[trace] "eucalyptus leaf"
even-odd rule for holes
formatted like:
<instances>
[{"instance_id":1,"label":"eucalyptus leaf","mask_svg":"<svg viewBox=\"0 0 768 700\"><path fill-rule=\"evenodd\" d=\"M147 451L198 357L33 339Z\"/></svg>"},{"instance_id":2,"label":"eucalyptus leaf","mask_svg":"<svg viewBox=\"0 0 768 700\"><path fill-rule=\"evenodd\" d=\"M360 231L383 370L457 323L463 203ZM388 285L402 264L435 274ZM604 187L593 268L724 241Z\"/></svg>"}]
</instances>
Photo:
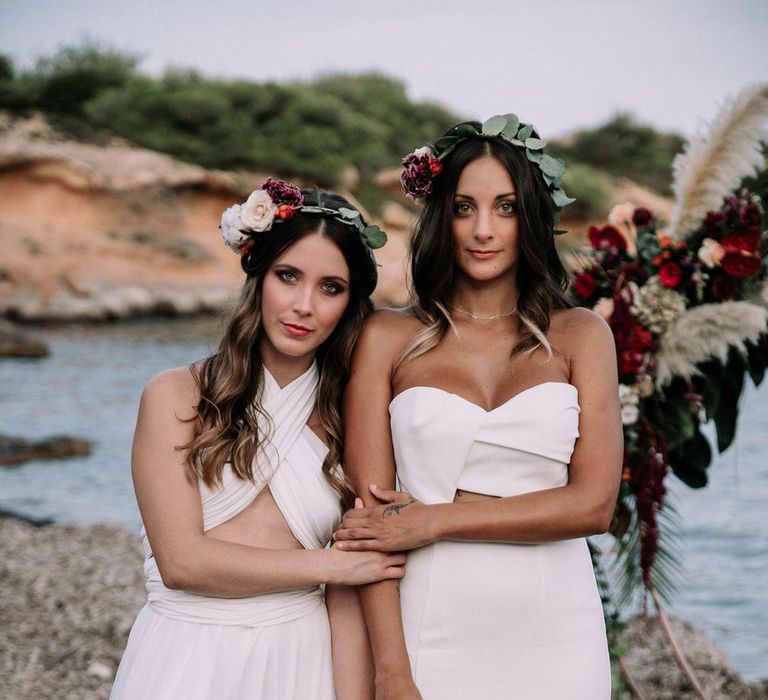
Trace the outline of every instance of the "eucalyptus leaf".
<instances>
[{"instance_id":1,"label":"eucalyptus leaf","mask_svg":"<svg viewBox=\"0 0 768 700\"><path fill-rule=\"evenodd\" d=\"M544 154L540 163L540 167L544 173L554 178L562 177L565 173L565 165L561 160L548 155Z\"/></svg>"},{"instance_id":2,"label":"eucalyptus leaf","mask_svg":"<svg viewBox=\"0 0 768 700\"><path fill-rule=\"evenodd\" d=\"M515 146L524 147L524 143L521 141L515 138L507 138L508 142Z\"/></svg>"},{"instance_id":3,"label":"eucalyptus leaf","mask_svg":"<svg viewBox=\"0 0 768 700\"><path fill-rule=\"evenodd\" d=\"M536 151L537 150L543 150L547 143L545 140L532 137L530 137L525 140L525 148Z\"/></svg>"},{"instance_id":4,"label":"eucalyptus leaf","mask_svg":"<svg viewBox=\"0 0 768 700\"><path fill-rule=\"evenodd\" d=\"M558 207L563 207L576 201L576 199L571 197L567 196L563 189L557 188L552 192L552 196L555 204Z\"/></svg>"},{"instance_id":5,"label":"eucalyptus leaf","mask_svg":"<svg viewBox=\"0 0 768 700\"><path fill-rule=\"evenodd\" d=\"M477 136L478 134L477 130L471 125L467 124L462 124L457 126L455 131L455 135L462 138Z\"/></svg>"},{"instance_id":6,"label":"eucalyptus leaf","mask_svg":"<svg viewBox=\"0 0 768 700\"><path fill-rule=\"evenodd\" d=\"M526 156L529 161L539 164L543 158L543 154L537 151L530 151L526 149Z\"/></svg>"},{"instance_id":7,"label":"eucalyptus leaf","mask_svg":"<svg viewBox=\"0 0 768 700\"><path fill-rule=\"evenodd\" d=\"M519 118L514 114L511 113L506 115L507 123L502 131L502 135L506 137L511 139L516 137L520 124Z\"/></svg>"},{"instance_id":8,"label":"eucalyptus leaf","mask_svg":"<svg viewBox=\"0 0 768 700\"><path fill-rule=\"evenodd\" d=\"M376 225L369 225L363 230L362 235L369 248L376 249L383 247L387 241L387 234Z\"/></svg>"},{"instance_id":9,"label":"eucalyptus leaf","mask_svg":"<svg viewBox=\"0 0 768 700\"><path fill-rule=\"evenodd\" d=\"M496 136L502 133L503 130L507 127L508 121L507 117L504 115L497 115L488 119L482 126L482 134L488 136Z\"/></svg>"},{"instance_id":10,"label":"eucalyptus leaf","mask_svg":"<svg viewBox=\"0 0 768 700\"><path fill-rule=\"evenodd\" d=\"M533 126L529 124L523 127L518 131L517 138L524 143L527 139L531 137L533 132Z\"/></svg>"},{"instance_id":11,"label":"eucalyptus leaf","mask_svg":"<svg viewBox=\"0 0 768 700\"><path fill-rule=\"evenodd\" d=\"M460 139L456 136L444 136L439 139L435 142L434 147L437 151L441 151L445 149L455 145Z\"/></svg>"},{"instance_id":12,"label":"eucalyptus leaf","mask_svg":"<svg viewBox=\"0 0 768 700\"><path fill-rule=\"evenodd\" d=\"M353 220L360 216L359 212L356 210L344 207L339 207L338 211L341 216L347 219Z\"/></svg>"}]
</instances>

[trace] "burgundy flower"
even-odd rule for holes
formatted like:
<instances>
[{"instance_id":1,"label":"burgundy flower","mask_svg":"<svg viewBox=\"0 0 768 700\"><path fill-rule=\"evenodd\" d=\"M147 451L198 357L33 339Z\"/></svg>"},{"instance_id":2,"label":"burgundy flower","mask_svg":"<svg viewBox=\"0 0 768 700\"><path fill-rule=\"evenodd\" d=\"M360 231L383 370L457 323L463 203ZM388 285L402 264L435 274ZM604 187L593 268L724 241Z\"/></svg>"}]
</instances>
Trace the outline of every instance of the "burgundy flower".
<instances>
[{"instance_id":1,"label":"burgundy flower","mask_svg":"<svg viewBox=\"0 0 768 700\"><path fill-rule=\"evenodd\" d=\"M404 157L402 163L404 167L400 176L400 182L407 196L413 199L423 199L432 192L433 180L442 170L442 163L432 156L428 147L422 147Z\"/></svg>"},{"instance_id":2,"label":"burgundy flower","mask_svg":"<svg viewBox=\"0 0 768 700\"><path fill-rule=\"evenodd\" d=\"M667 287L674 288L678 286L682 277L682 271L679 265L673 262L668 262L661 265L659 269L659 279L662 284Z\"/></svg>"},{"instance_id":3,"label":"burgundy flower","mask_svg":"<svg viewBox=\"0 0 768 700\"><path fill-rule=\"evenodd\" d=\"M724 274L721 274L712 281L710 289L713 298L717 301L726 301L734 299L738 293L738 284L734 278Z\"/></svg>"},{"instance_id":4,"label":"burgundy flower","mask_svg":"<svg viewBox=\"0 0 768 700\"><path fill-rule=\"evenodd\" d=\"M591 226L588 231L588 236L592 247L596 249L615 248L622 251L626 251L627 247L627 241L619 230L615 227L609 224L601 228L595 226Z\"/></svg>"},{"instance_id":5,"label":"burgundy flower","mask_svg":"<svg viewBox=\"0 0 768 700\"><path fill-rule=\"evenodd\" d=\"M722 239L722 245L727 253L739 253L743 252L752 253L756 253L759 247L761 235L759 230L752 229L750 230L742 230L731 232Z\"/></svg>"},{"instance_id":6,"label":"burgundy flower","mask_svg":"<svg viewBox=\"0 0 768 700\"><path fill-rule=\"evenodd\" d=\"M298 207L303 205L303 197L298 187L288 182L280 180L274 180L269 176L262 185L261 189L266 191L276 205L284 204L294 207Z\"/></svg>"},{"instance_id":7,"label":"burgundy flower","mask_svg":"<svg viewBox=\"0 0 768 700\"><path fill-rule=\"evenodd\" d=\"M597 282L594 277L587 273L581 273L573 280L573 289L575 293L585 299L591 298L597 286Z\"/></svg>"},{"instance_id":8,"label":"burgundy flower","mask_svg":"<svg viewBox=\"0 0 768 700\"><path fill-rule=\"evenodd\" d=\"M759 256L753 253L742 252L730 252L725 255L721 263L723 270L733 277L747 277L756 273L761 268L761 260Z\"/></svg>"},{"instance_id":9,"label":"burgundy flower","mask_svg":"<svg viewBox=\"0 0 768 700\"><path fill-rule=\"evenodd\" d=\"M762 222L762 215L759 208L754 204L749 204L742 209L740 213L740 217L743 224L748 227L759 227Z\"/></svg>"},{"instance_id":10,"label":"burgundy flower","mask_svg":"<svg viewBox=\"0 0 768 700\"><path fill-rule=\"evenodd\" d=\"M647 227L651 225L654 217L653 212L646 208L642 207L635 208L632 219L633 224L638 227Z\"/></svg>"},{"instance_id":11,"label":"burgundy flower","mask_svg":"<svg viewBox=\"0 0 768 700\"><path fill-rule=\"evenodd\" d=\"M717 212L709 211L703 221L703 226L708 236L715 238L718 238L720 233L720 226L726 219L725 215L721 212Z\"/></svg>"}]
</instances>

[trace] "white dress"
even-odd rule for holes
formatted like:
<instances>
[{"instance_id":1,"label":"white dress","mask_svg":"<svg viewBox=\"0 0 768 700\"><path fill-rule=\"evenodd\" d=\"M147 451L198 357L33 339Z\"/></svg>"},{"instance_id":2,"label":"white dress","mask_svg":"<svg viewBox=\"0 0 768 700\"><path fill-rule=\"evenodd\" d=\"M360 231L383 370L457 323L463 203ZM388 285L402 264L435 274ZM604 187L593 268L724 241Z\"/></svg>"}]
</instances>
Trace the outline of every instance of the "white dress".
<instances>
[{"instance_id":1,"label":"white dress","mask_svg":"<svg viewBox=\"0 0 768 700\"><path fill-rule=\"evenodd\" d=\"M610 672L603 613L585 538L541 544L524 544L442 541L410 552L401 586L401 604L406 641L414 679L425 700L493 700L510 697L519 700L609 700ZM427 504L453 501L456 489L504 497L566 485L568 478L568 465L578 433L579 410L577 389L568 383L544 382L521 393L490 412L457 395L432 387L413 387L396 396L390 406L391 425L400 488Z\"/></svg>"},{"instance_id":2,"label":"white dress","mask_svg":"<svg viewBox=\"0 0 768 700\"><path fill-rule=\"evenodd\" d=\"M246 699L283 700L332 700L335 696L332 677L330 632L322 588L315 587L242 598L209 597L166 588L163 584L144 531L142 537L146 557L144 567L148 600L135 622L110 695L113 700L237 700ZM268 481L272 496L298 541L307 549L324 547L340 523L341 509L338 495L327 482L320 467L328 449L306 424L314 405L318 376L315 364L306 373L281 389L265 369L263 405L272 420L271 439L264 462L273 466L271 477L256 485L236 478L227 465L221 489L210 490L200 482L205 531L226 522L251 503Z\"/></svg>"}]
</instances>

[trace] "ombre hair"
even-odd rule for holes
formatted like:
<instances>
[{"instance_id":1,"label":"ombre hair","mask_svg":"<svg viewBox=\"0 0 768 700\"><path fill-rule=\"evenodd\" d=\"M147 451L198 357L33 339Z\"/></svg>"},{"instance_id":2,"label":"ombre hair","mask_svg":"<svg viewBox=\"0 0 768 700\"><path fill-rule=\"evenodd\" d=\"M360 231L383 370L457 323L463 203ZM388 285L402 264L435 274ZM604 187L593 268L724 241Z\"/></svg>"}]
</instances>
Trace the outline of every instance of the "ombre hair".
<instances>
[{"instance_id":1,"label":"ombre hair","mask_svg":"<svg viewBox=\"0 0 768 700\"><path fill-rule=\"evenodd\" d=\"M269 437L259 426L258 416L266 418L265 424L272 424L261 404L264 382L264 370L260 347L264 334L262 319L262 293L264 276L275 261L298 241L317 232L332 241L343 255L350 271L350 295L348 305L330 336L317 348L315 358L320 372L316 406L320 422L328 437L329 448L322 467L326 479L338 493L344 506L349 508L354 502L354 493L340 468L343 434L340 400L349 375L352 352L364 319L373 308L369 297L376 284L376 264L356 228L337 220L332 216L298 211L293 217L256 239L256 244L240 259L247 276L238 301L228 319L218 349L214 354L190 366L201 396L195 415L195 438L181 449L188 448L185 463L188 478L201 480L210 487L221 483L222 472L227 462L237 477L253 481L264 476L258 469L258 454ZM319 205L318 196L322 197L322 206L327 208L354 207L342 197L328 192L303 191L305 205Z\"/></svg>"},{"instance_id":2,"label":"ombre hair","mask_svg":"<svg viewBox=\"0 0 768 700\"><path fill-rule=\"evenodd\" d=\"M453 324L448 309L456 271L454 246L452 232L456 188L461 173L468 164L482 157L493 157L506 168L515 186L518 212L520 256L517 269L518 298L517 313L520 320L520 337L513 350L513 355L543 347L551 357L553 351L547 339L552 309L571 307L565 293L570 279L554 244L555 207L539 168L528 160L524 149L517 147L498 137L477 136L464 138L442 162L444 168L434 182L414 231L410 250L411 295L417 306L416 313L427 326L416 335L403 352L398 365L423 354L437 345ZM455 126L444 135L455 135ZM480 123L472 123L480 131Z\"/></svg>"}]
</instances>

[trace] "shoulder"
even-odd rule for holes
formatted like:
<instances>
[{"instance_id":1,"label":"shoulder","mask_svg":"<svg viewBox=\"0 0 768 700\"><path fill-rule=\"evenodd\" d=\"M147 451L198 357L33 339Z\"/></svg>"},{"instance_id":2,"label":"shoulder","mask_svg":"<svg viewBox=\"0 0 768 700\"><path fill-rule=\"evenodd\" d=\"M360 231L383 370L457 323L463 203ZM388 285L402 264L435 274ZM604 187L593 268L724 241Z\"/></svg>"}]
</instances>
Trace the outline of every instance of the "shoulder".
<instances>
[{"instance_id":1,"label":"shoulder","mask_svg":"<svg viewBox=\"0 0 768 700\"><path fill-rule=\"evenodd\" d=\"M188 409L197 405L200 400L199 386L193 370L200 370L201 362L192 366L178 367L162 371L150 379L143 391L141 401L142 409L161 410L173 409L175 413L179 409Z\"/></svg>"},{"instance_id":2,"label":"shoulder","mask_svg":"<svg viewBox=\"0 0 768 700\"><path fill-rule=\"evenodd\" d=\"M360 334L355 350L355 362L358 366L372 364L378 367L386 367L391 370L411 340L424 326L417 316L414 307L402 309L391 309L385 308L377 310L367 317Z\"/></svg>"},{"instance_id":3,"label":"shoulder","mask_svg":"<svg viewBox=\"0 0 768 700\"><path fill-rule=\"evenodd\" d=\"M550 326L551 331L557 336L559 343L572 350L576 350L581 347L588 349L589 345L595 343L601 346L614 344L613 334L607 322L600 316L594 312L583 307L576 307L572 308L555 310L551 315Z\"/></svg>"}]
</instances>

